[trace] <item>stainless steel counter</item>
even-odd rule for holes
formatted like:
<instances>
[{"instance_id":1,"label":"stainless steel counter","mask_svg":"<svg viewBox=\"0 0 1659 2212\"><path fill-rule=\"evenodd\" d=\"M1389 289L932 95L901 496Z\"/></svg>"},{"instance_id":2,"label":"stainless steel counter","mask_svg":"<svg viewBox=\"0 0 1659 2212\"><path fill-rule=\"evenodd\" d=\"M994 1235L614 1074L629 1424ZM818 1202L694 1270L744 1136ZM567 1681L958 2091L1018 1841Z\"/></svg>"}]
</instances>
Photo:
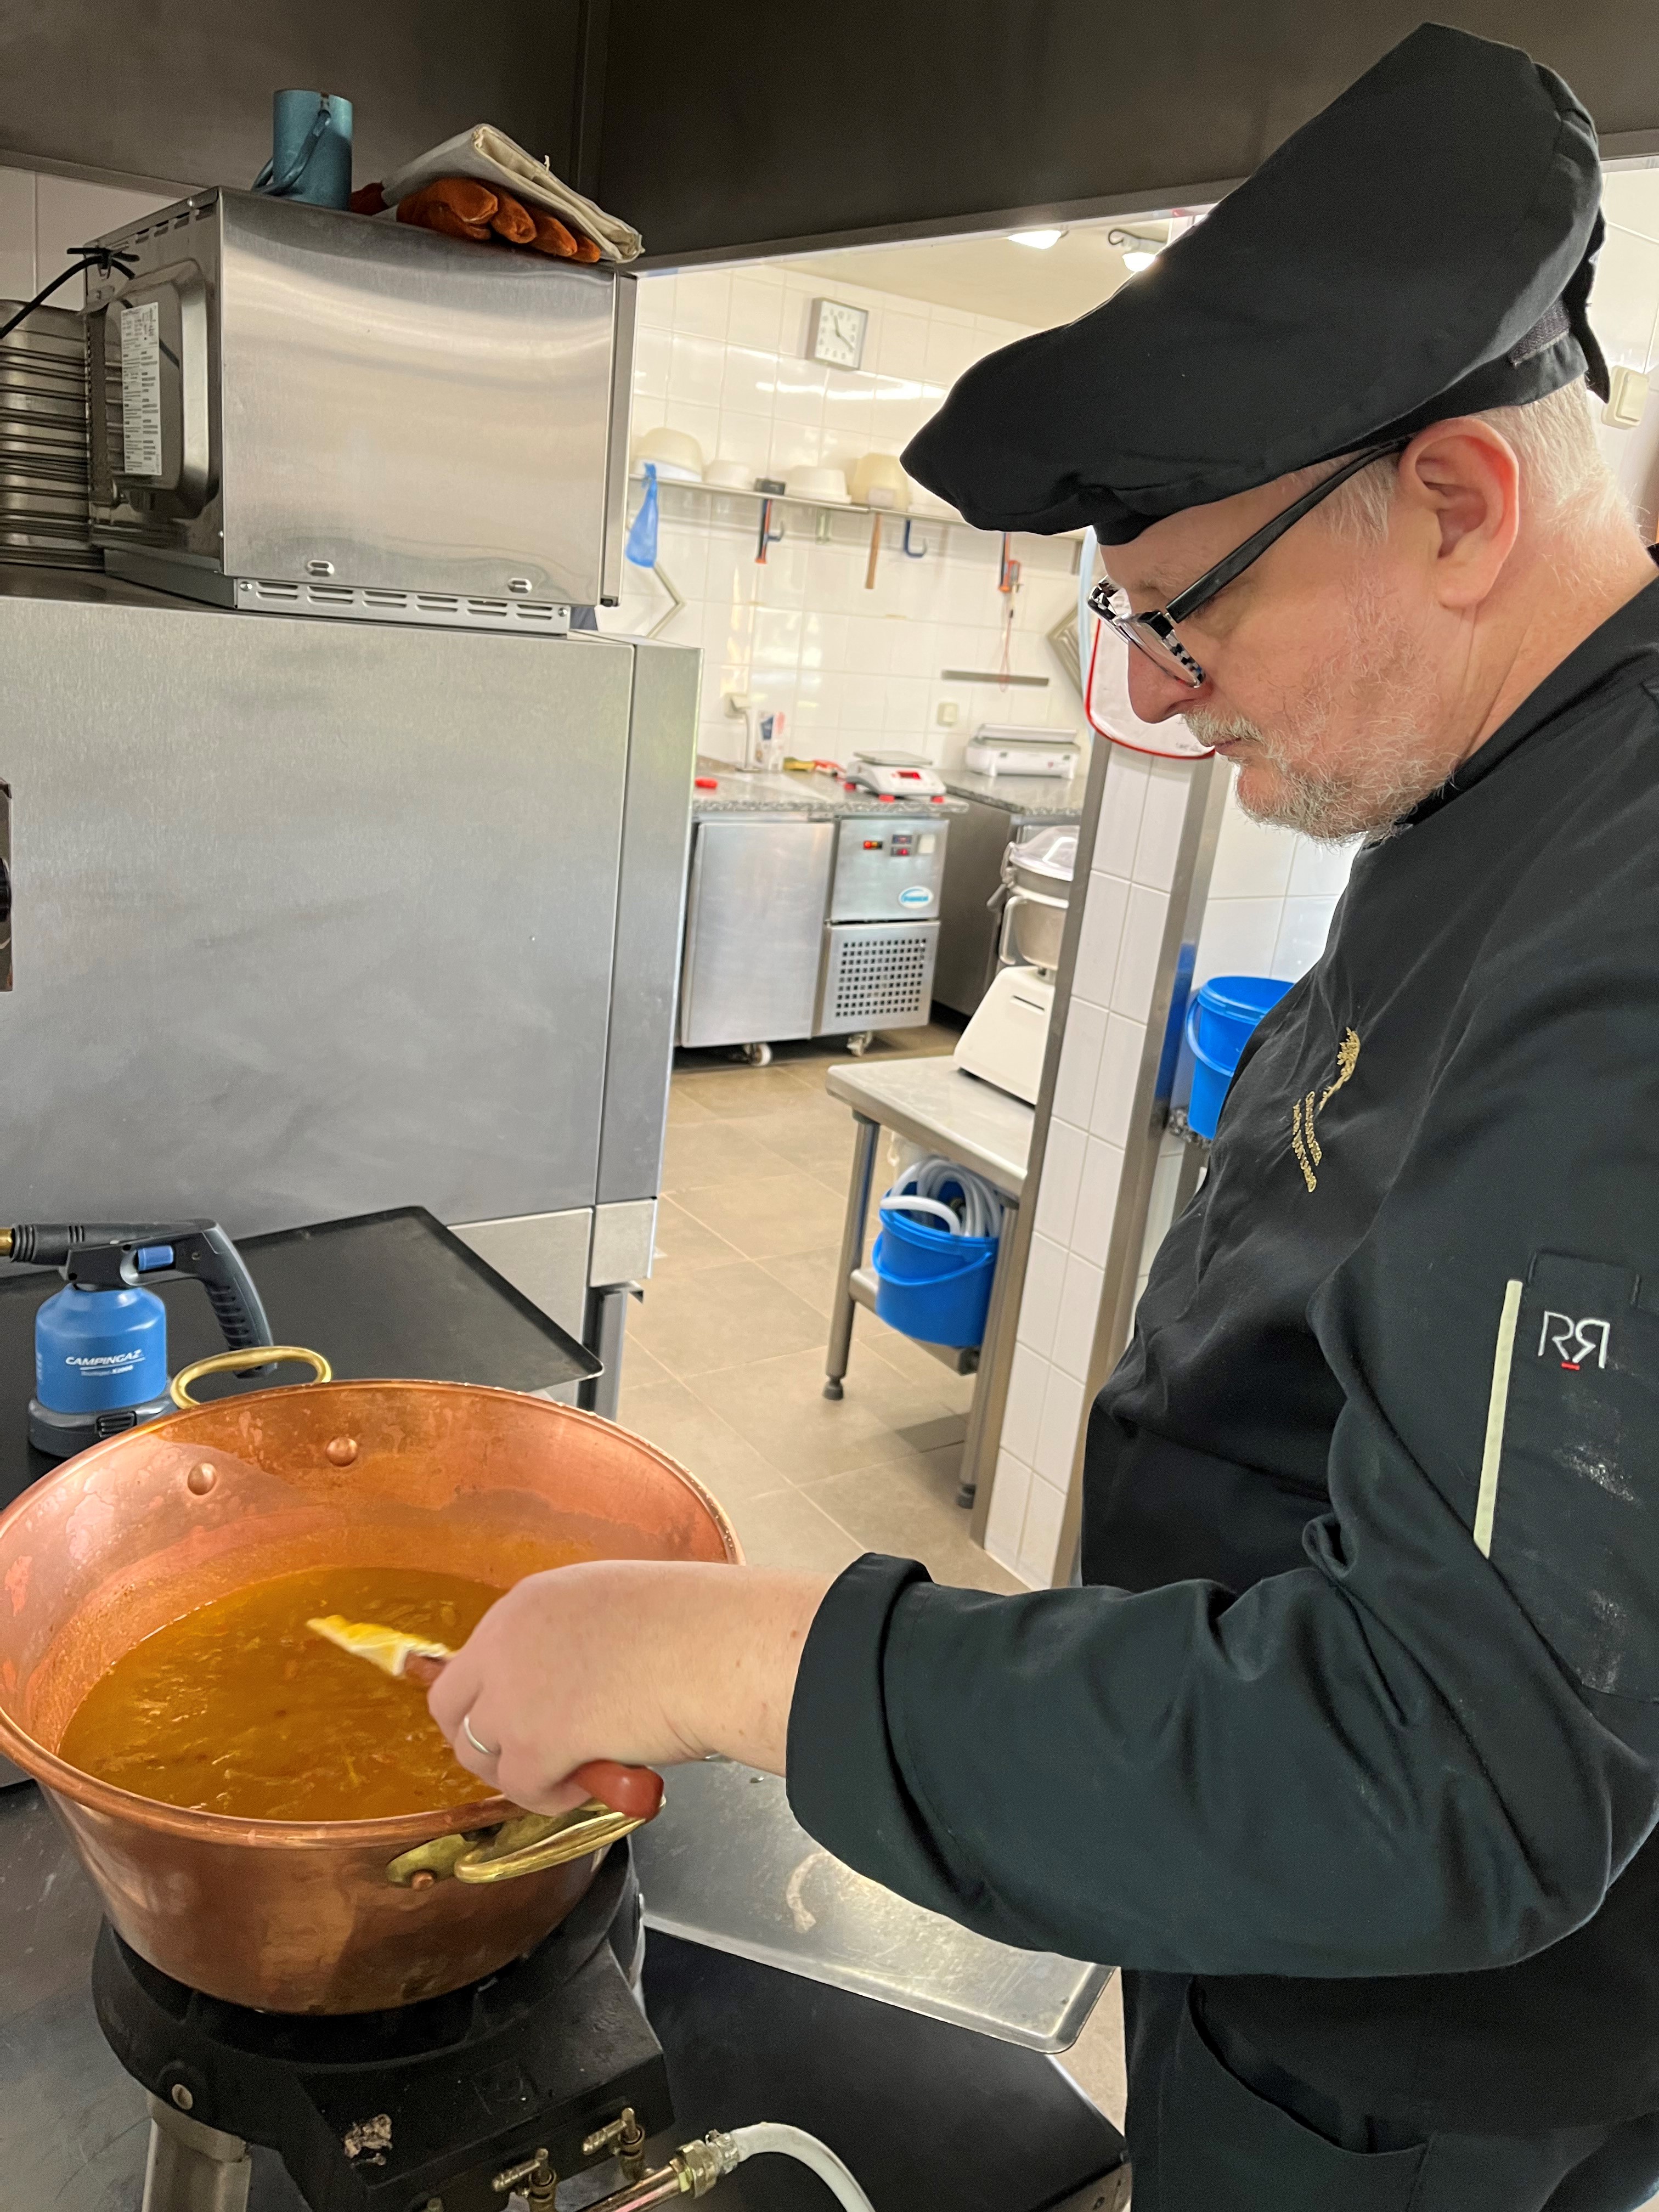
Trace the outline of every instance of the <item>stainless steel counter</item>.
<instances>
[{"instance_id":1,"label":"stainless steel counter","mask_svg":"<svg viewBox=\"0 0 1659 2212\"><path fill-rule=\"evenodd\" d=\"M1112 1972L1109 1967L1004 1947L898 1897L836 1860L794 1821L781 1778L721 1759L671 1771L662 1814L634 1839L647 1927L1037 2051L1059 2051L1073 2043Z\"/></svg>"},{"instance_id":2,"label":"stainless steel counter","mask_svg":"<svg viewBox=\"0 0 1659 2212\"><path fill-rule=\"evenodd\" d=\"M693 816L753 813L824 820L876 814L915 817L959 816L967 811L963 799L947 797L942 803L927 799L884 799L866 792L850 789L838 779L825 775L736 769L717 762L698 759L697 778L715 780L716 790L693 789Z\"/></svg>"}]
</instances>

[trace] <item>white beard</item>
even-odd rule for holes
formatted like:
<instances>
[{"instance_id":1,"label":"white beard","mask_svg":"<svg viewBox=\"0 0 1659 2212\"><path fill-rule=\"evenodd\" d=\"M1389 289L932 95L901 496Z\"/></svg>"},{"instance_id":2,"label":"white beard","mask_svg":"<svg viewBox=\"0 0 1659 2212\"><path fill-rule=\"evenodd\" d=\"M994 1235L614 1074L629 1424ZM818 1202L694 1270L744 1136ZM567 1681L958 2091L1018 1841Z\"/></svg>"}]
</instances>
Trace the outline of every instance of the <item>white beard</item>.
<instances>
[{"instance_id":1,"label":"white beard","mask_svg":"<svg viewBox=\"0 0 1659 2212\"><path fill-rule=\"evenodd\" d=\"M1443 785L1457 761L1455 739L1431 733L1438 717L1432 684L1422 676L1411 640L1380 592L1357 593L1342 649L1295 705L1279 715L1271 732L1243 717L1188 709L1184 720L1204 743L1246 741L1252 750L1244 757L1238 799L1243 810L1256 820L1291 829L1320 842L1343 842L1358 836L1384 836L1421 801ZM1253 798L1248 791L1253 761L1261 760L1274 773L1269 790ZM1346 751L1332 744L1333 732L1346 726L1350 737ZM1332 677L1340 666L1346 696L1345 702Z\"/></svg>"}]
</instances>

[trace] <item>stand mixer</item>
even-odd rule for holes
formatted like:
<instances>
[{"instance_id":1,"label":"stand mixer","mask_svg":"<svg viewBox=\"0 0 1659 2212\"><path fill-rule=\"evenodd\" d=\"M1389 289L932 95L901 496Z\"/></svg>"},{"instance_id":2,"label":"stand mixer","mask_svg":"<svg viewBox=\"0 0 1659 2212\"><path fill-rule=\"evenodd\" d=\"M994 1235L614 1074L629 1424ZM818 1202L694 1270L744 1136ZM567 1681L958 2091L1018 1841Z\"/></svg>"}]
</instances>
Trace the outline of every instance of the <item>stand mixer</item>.
<instances>
[{"instance_id":1,"label":"stand mixer","mask_svg":"<svg viewBox=\"0 0 1659 2212\"><path fill-rule=\"evenodd\" d=\"M953 1052L956 1065L1034 1106L1040 1085L1077 853L1078 830L1066 825L1010 844L1003 858L1000 890L994 896L1003 902L999 969Z\"/></svg>"}]
</instances>

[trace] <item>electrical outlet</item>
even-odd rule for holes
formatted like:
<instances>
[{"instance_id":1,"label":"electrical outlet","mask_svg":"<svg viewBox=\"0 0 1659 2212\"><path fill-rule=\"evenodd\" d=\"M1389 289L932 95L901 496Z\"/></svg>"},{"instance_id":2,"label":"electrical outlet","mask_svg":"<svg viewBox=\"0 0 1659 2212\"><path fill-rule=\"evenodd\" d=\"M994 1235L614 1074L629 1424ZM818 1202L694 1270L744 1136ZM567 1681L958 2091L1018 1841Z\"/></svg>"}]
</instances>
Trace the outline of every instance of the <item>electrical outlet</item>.
<instances>
[{"instance_id":1,"label":"electrical outlet","mask_svg":"<svg viewBox=\"0 0 1659 2212\"><path fill-rule=\"evenodd\" d=\"M733 718L746 714L752 703L751 696L745 692L732 692L725 695L726 712Z\"/></svg>"},{"instance_id":2,"label":"electrical outlet","mask_svg":"<svg viewBox=\"0 0 1659 2212\"><path fill-rule=\"evenodd\" d=\"M1634 428L1640 422L1649 393L1650 381L1646 374L1626 367L1615 367L1610 373L1610 396L1602 411L1602 420L1611 427Z\"/></svg>"},{"instance_id":3,"label":"electrical outlet","mask_svg":"<svg viewBox=\"0 0 1659 2212\"><path fill-rule=\"evenodd\" d=\"M942 727L953 728L958 725L961 709L956 702L945 701L939 703L937 709L937 722Z\"/></svg>"}]
</instances>

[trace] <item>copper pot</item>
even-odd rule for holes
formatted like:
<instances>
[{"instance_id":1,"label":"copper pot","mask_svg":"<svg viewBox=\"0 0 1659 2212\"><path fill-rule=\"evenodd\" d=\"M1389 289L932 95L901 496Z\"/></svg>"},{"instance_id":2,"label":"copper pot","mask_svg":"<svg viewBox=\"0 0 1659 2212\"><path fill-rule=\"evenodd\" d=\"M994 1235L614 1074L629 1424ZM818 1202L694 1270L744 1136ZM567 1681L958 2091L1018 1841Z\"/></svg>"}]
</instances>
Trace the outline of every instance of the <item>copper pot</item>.
<instances>
[{"instance_id":1,"label":"copper pot","mask_svg":"<svg viewBox=\"0 0 1659 2212\"><path fill-rule=\"evenodd\" d=\"M84 1775L54 1755L69 1721L94 1682L136 1642L185 1611L270 1576L319 1565L434 1566L504 1587L544 1566L572 1540L599 1556L740 1562L738 1541L719 1506L687 1473L643 1441L594 1416L511 1392L465 1385L386 1381L314 1384L227 1398L130 1431L70 1459L0 1513L0 1751L41 1783L121 1936L153 1965L188 1986L247 2007L295 2013L347 2013L397 2006L445 1992L497 1969L540 1940L574 1906L596 1874L610 1826L514 1821L515 1808L498 1796L441 1814L315 1825L248 1821L158 1803Z\"/></svg>"}]
</instances>

